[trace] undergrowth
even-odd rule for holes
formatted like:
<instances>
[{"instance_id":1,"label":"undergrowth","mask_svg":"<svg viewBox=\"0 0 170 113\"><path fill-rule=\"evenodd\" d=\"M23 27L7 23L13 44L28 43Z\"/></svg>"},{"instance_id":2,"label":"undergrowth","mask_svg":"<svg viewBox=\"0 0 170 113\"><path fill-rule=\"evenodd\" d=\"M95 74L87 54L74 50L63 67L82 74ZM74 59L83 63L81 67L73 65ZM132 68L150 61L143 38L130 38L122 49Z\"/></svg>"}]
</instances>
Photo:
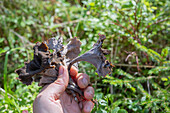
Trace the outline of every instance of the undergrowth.
<instances>
[{"instance_id":1,"label":"undergrowth","mask_svg":"<svg viewBox=\"0 0 170 113\"><path fill-rule=\"evenodd\" d=\"M170 90L170 53L170 45L169 47L170 40L169 29L170 23L169 12L170 2L167 0L73 0L69 1L61 0L43 0L2 0L0 3L0 80L0 112L9 113L19 113L25 110L32 112L32 105L35 98L41 88L35 83L29 86L24 85L17 79L18 75L13 71L16 69L22 67L27 60L31 60L33 56L32 46L38 41L42 42L42 41L52 37L62 36L64 39L64 43L67 43L67 39L76 36L82 41L82 53L90 49L98 37L98 33L105 34L107 38L103 47L111 50L111 55L107 56L114 66L112 76L106 76L105 78L99 77L97 75L94 67L87 63L80 63L79 70L82 72L86 73L90 76L92 84L95 89L95 99L99 102L92 111L98 113L110 113L143 112L141 113L157 112L161 113L170 112L169 104L170 100L169 92Z\"/></svg>"}]
</instances>

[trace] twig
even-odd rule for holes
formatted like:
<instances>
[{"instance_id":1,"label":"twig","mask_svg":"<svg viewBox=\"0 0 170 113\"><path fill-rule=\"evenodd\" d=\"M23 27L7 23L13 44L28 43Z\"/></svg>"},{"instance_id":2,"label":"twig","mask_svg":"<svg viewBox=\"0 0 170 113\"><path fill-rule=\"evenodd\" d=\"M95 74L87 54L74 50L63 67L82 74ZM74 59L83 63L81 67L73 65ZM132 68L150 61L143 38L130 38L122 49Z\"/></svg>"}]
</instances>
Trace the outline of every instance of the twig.
<instances>
[{"instance_id":1,"label":"twig","mask_svg":"<svg viewBox=\"0 0 170 113\"><path fill-rule=\"evenodd\" d=\"M71 30L70 32L70 27L67 27L67 28L70 38L74 38L72 36Z\"/></svg>"},{"instance_id":2,"label":"twig","mask_svg":"<svg viewBox=\"0 0 170 113\"><path fill-rule=\"evenodd\" d=\"M87 19L84 18L80 18L82 19L74 20L69 22L65 22L53 25L53 26L47 28L49 28L54 29L52 28L62 27L68 24L71 24L76 23Z\"/></svg>"},{"instance_id":3,"label":"twig","mask_svg":"<svg viewBox=\"0 0 170 113\"><path fill-rule=\"evenodd\" d=\"M162 22L170 20L170 18L162 20L159 20L155 22L150 25L149 24L146 28L145 26L145 29L141 32L144 33L146 29L147 29L151 26Z\"/></svg>"},{"instance_id":4,"label":"twig","mask_svg":"<svg viewBox=\"0 0 170 113\"><path fill-rule=\"evenodd\" d=\"M114 56L114 60L113 61L115 61L117 53L117 48L119 44L119 41L120 37L118 37L115 50ZM112 62L112 63L113 63L114 62Z\"/></svg>"},{"instance_id":5,"label":"twig","mask_svg":"<svg viewBox=\"0 0 170 113\"><path fill-rule=\"evenodd\" d=\"M116 66L129 67L135 67L136 69L137 65L134 65L124 64L113 64ZM155 68L156 66L143 65L139 65L140 68Z\"/></svg>"},{"instance_id":6,"label":"twig","mask_svg":"<svg viewBox=\"0 0 170 113\"><path fill-rule=\"evenodd\" d=\"M127 60L131 57L133 56L131 55L136 55L136 53L134 52L130 52L124 51L128 54L130 54L126 57L125 61L127 62Z\"/></svg>"},{"instance_id":7,"label":"twig","mask_svg":"<svg viewBox=\"0 0 170 113\"><path fill-rule=\"evenodd\" d=\"M57 36L60 36L60 33L58 28L56 28L57 34Z\"/></svg>"},{"instance_id":8,"label":"twig","mask_svg":"<svg viewBox=\"0 0 170 113\"><path fill-rule=\"evenodd\" d=\"M136 60L138 72L140 72L141 71L139 67L138 54L137 56L136 52L131 52L127 57L125 60L126 62L130 56L131 58L133 54L134 55Z\"/></svg>"},{"instance_id":9,"label":"twig","mask_svg":"<svg viewBox=\"0 0 170 113\"><path fill-rule=\"evenodd\" d=\"M134 82L147 80L156 79L159 77L157 76L149 76L147 77L141 77L143 78L139 77L135 79L136 78L129 80L131 79L126 80L122 80L118 81L111 78L112 79L107 79L111 81L105 81L108 82L112 81L113 82L118 84L119 83L130 83Z\"/></svg>"},{"instance_id":10,"label":"twig","mask_svg":"<svg viewBox=\"0 0 170 113\"><path fill-rule=\"evenodd\" d=\"M141 19L141 18L140 16L138 23L137 24L136 31L139 32L139 29L138 29L140 25ZM142 17L142 9L141 7L140 14Z\"/></svg>"},{"instance_id":11,"label":"twig","mask_svg":"<svg viewBox=\"0 0 170 113\"><path fill-rule=\"evenodd\" d=\"M150 87L149 80L147 80L147 86L149 95L151 95L150 91Z\"/></svg>"},{"instance_id":12,"label":"twig","mask_svg":"<svg viewBox=\"0 0 170 113\"><path fill-rule=\"evenodd\" d=\"M135 27L137 24L136 25L137 22L137 14L136 16L137 10L137 5L135 7L134 17L135 15L135 25L136 23ZM137 4L138 4L139 0L137 0L136 3Z\"/></svg>"},{"instance_id":13,"label":"twig","mask_svg":"<svg viewBox=\"0 0 170 113\"><path fill-rule=\"evenodd\" d=\"M138 31L136 31L137 27L136 28L133 26L136 26L131 23L131 19L129 17L129 20L131 27L133 30L133 32L135 36L132 38L138 41L138 43L141 43L140 38L139 40L137 33L138 35Z\"/></svg>"},{"instance_id":14,"label":"twig","mask_svg":"<svg viewBox=\"0 0 170 113\"><path fill-rule=\"evenodd\" d=\"M133 24L132 23L130 18L129 17L129 21L132 28L134 32L134 34L136 34L136 30Z\"/></svg>"},{"instance_id":15,"label":"twig","mask_svg":"<svg viewBox=\"0 0 170 113\"><path fill-rule=\"evenodd\" d=\"M19 34L11 29L10 31L20 38L23 44L25 44L25 42L29 44L30 45L35 45L32 43L24 37Z\"/></svg>"},{"instance_id":16,"label":"twig","mask_svg":"<svg viewBox=\"0 0 170 113\"><path fill-rule=\"evenodd\" d=\"M115 22L113 22L114 24L125 29L127 31L132 35L132 32L125 27L121 25L119 21L117 20L116 19L117 23Z\"/></svg>"},{"instance_id":17,"label":"twig","mask_svg":"<svg viewBox=\"0 0 170 113\"><path fill-rule=\"evenodd\" d=\"M141 70L139 67L138 55L136 53L136 60L138 72L142 71Z\"/></svg>"},{"instance_id":18,"label":"twig","mask_svg":"<svg viewBox=\"0 0 170 113\"><path fill-rule=\"evenodd\" d=\"M111 52L111 62L113 65L113 61L116 59L113 59L113 44L114 46L113 41L113 36L111 39L111 49L112 47ZM113 94L113 84L111 84L110 87L110 93Z\"/></svg>"},{"instance_id":19,"label":"twig","mask_svg":"<svg viewBox=\"0 0 170 113\"><path fill-rule=\"evenodd\" d=\"M169 86L170 88L170 83L166 88L165 90L168 90Z\"/></svg>"}]
</instances>

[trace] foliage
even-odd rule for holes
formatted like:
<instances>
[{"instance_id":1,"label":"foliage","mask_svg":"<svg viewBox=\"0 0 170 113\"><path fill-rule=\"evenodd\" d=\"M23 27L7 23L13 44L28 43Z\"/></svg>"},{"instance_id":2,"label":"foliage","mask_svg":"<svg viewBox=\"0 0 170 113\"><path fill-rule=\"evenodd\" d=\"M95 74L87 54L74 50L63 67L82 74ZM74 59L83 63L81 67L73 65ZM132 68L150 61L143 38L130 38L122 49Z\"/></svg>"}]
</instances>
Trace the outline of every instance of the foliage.
<instances>
[{"instance_id":1,"label":"foliage","mask_svg":"<svg viewBox=\"0 0 170 113\"><path fill-rule=\"evenodd\" d=\"M61 36L63 37L66 43L68 38L76 36L82 41L82 53L90 49L90 48L98 38L98 33L104 33L107 38L104 44L104 48L111 50L111 55L107 56L115 66L113 70L112 76L106 76L106 78L98 77L94 71L94 67L87 63L80 63L80 71L88 74L95 89L95 99L99 102L92 111L99 113L108 113L145 112L170 112L169 106L170 100L169 92L170 86L170 60L170 49L169 45L170 41L169 29L168 27L170 22L169 13L170 2L167 0L77 0L68 1L62 0L55 1L55 0L44 1L38 0L2 0L0 3L0 78L0 111L7 113L10 112L21 112L25 110L32 112L32 107L33 101L41 88L38 87L36 82L29 86L25 86L17 79L18 75L14 74L14 70L23 66L25 61L33 59L32 47L34 42L45 40L54 36L56 37Z\"/></svg>"}]
</instances>

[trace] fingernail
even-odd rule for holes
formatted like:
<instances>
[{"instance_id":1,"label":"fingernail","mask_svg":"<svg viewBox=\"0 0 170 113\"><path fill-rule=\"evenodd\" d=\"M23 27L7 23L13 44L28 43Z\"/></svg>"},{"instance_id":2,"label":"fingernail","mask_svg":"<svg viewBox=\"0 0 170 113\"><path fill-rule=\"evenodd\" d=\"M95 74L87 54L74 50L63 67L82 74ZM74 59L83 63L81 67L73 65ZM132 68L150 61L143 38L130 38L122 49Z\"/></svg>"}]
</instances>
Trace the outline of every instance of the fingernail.
<instances>
[{"instance_id":1,"label":"fingernail","mask_svg":"<svg viewBox=\"0 0 170 113\"><path fill-rule=\"evenodd\" d=\"M88 80L85 78L84 77L82 81L85 86L88 85Z\"/></svg>"},{"instance_id":2,"label":"fingernail","mask_svg":"<svg viewBox=\"0 0 170 113\"><path fill-rule=\"evenodd\" d=\"M64 67L62 66L60 66L59 71L59 75L62 75L64 72Z\"/></svg>"},{"instance_id":3,"label":"fingernail","mask_svg":"<svg viewBox=\"0 0 170 113\"><path fill-rule=\"evenodd\" d=\"M87 92L91 95L93 95L93 91L91 90L90 90Z\"/></svg>"}]
</instances>

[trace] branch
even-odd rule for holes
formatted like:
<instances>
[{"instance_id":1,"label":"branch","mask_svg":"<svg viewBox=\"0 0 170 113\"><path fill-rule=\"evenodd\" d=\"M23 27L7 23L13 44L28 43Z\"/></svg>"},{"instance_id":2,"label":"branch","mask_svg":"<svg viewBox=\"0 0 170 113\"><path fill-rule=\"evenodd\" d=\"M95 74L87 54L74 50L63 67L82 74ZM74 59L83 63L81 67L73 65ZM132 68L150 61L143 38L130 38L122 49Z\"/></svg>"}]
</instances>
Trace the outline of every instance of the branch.
<instances>
[{"instance_id":1,"label":"branch","mask_svg":"<svg viewBox=\"0 0 170 113\"><path fill-rule=\"evenodd\" d=\"M67 27L67 29L71 40L73 37L71 31L70 32L70 27Z\"/></svg>"},{"instance_id":2,"label":"branch","mask_svg":"<svg viewBox=\"0 0 170 113\"><path fill-rule=\"evenodd\" d=\"M82 19L74 20L69 22L65 22L57 24L54 25L50 27L50 26L47 28L53 29L58 27L62 27L68 24L78 23L79 22L85 20L85 18L80 18Z\"/></svg>"},{"instance_id":3,"label":"branch","mask_svg":"<svg viewBox=\"0 0 170 113\"><path fill-rule=\"evenodd\" d=\"M156 66L143 65L138 65L140 66L135 65L123 64L113 64L116 66L129 67L133 67L137 68L135 67L146 68L155 68Z\"/></svg>"},{"instance_id":4,"label":"branch","mask_svg":"<svg viewBox=\"0 0 170 113\"><path fill-rule=\"evenodd\" d=\"M23 44L25 44L25 42L29 44L30 45L35 45L32 43L27 39L16 32L11 29L10 31L15 34L18 38L20 38Z\"/></svg>"},{"instance_id":5,"label":"branch","mask_svg":"<svg viewBox=\"0 0 170 113\"><path fill-rule=\"evenodd\" d=\"M144 33L146 29L147 29L151 26L162 22L170 20L170 18L162 20L158 20L157 22L155 22L150 25L146 26L144 30L141 32Z\"/></svg>"},{"instance_id":6,"label":"branch","mask_svg":"<svg viewBox=\"0 0 170 113\"><path fill-rule=\"evenodd\" d=\"M132 35L132 32L125 27L121 25L119 21L117 20L116 19L117 23L115 22L113 22L114 24L125 29L127 31Z\"/></svg>"}]
</instances>

